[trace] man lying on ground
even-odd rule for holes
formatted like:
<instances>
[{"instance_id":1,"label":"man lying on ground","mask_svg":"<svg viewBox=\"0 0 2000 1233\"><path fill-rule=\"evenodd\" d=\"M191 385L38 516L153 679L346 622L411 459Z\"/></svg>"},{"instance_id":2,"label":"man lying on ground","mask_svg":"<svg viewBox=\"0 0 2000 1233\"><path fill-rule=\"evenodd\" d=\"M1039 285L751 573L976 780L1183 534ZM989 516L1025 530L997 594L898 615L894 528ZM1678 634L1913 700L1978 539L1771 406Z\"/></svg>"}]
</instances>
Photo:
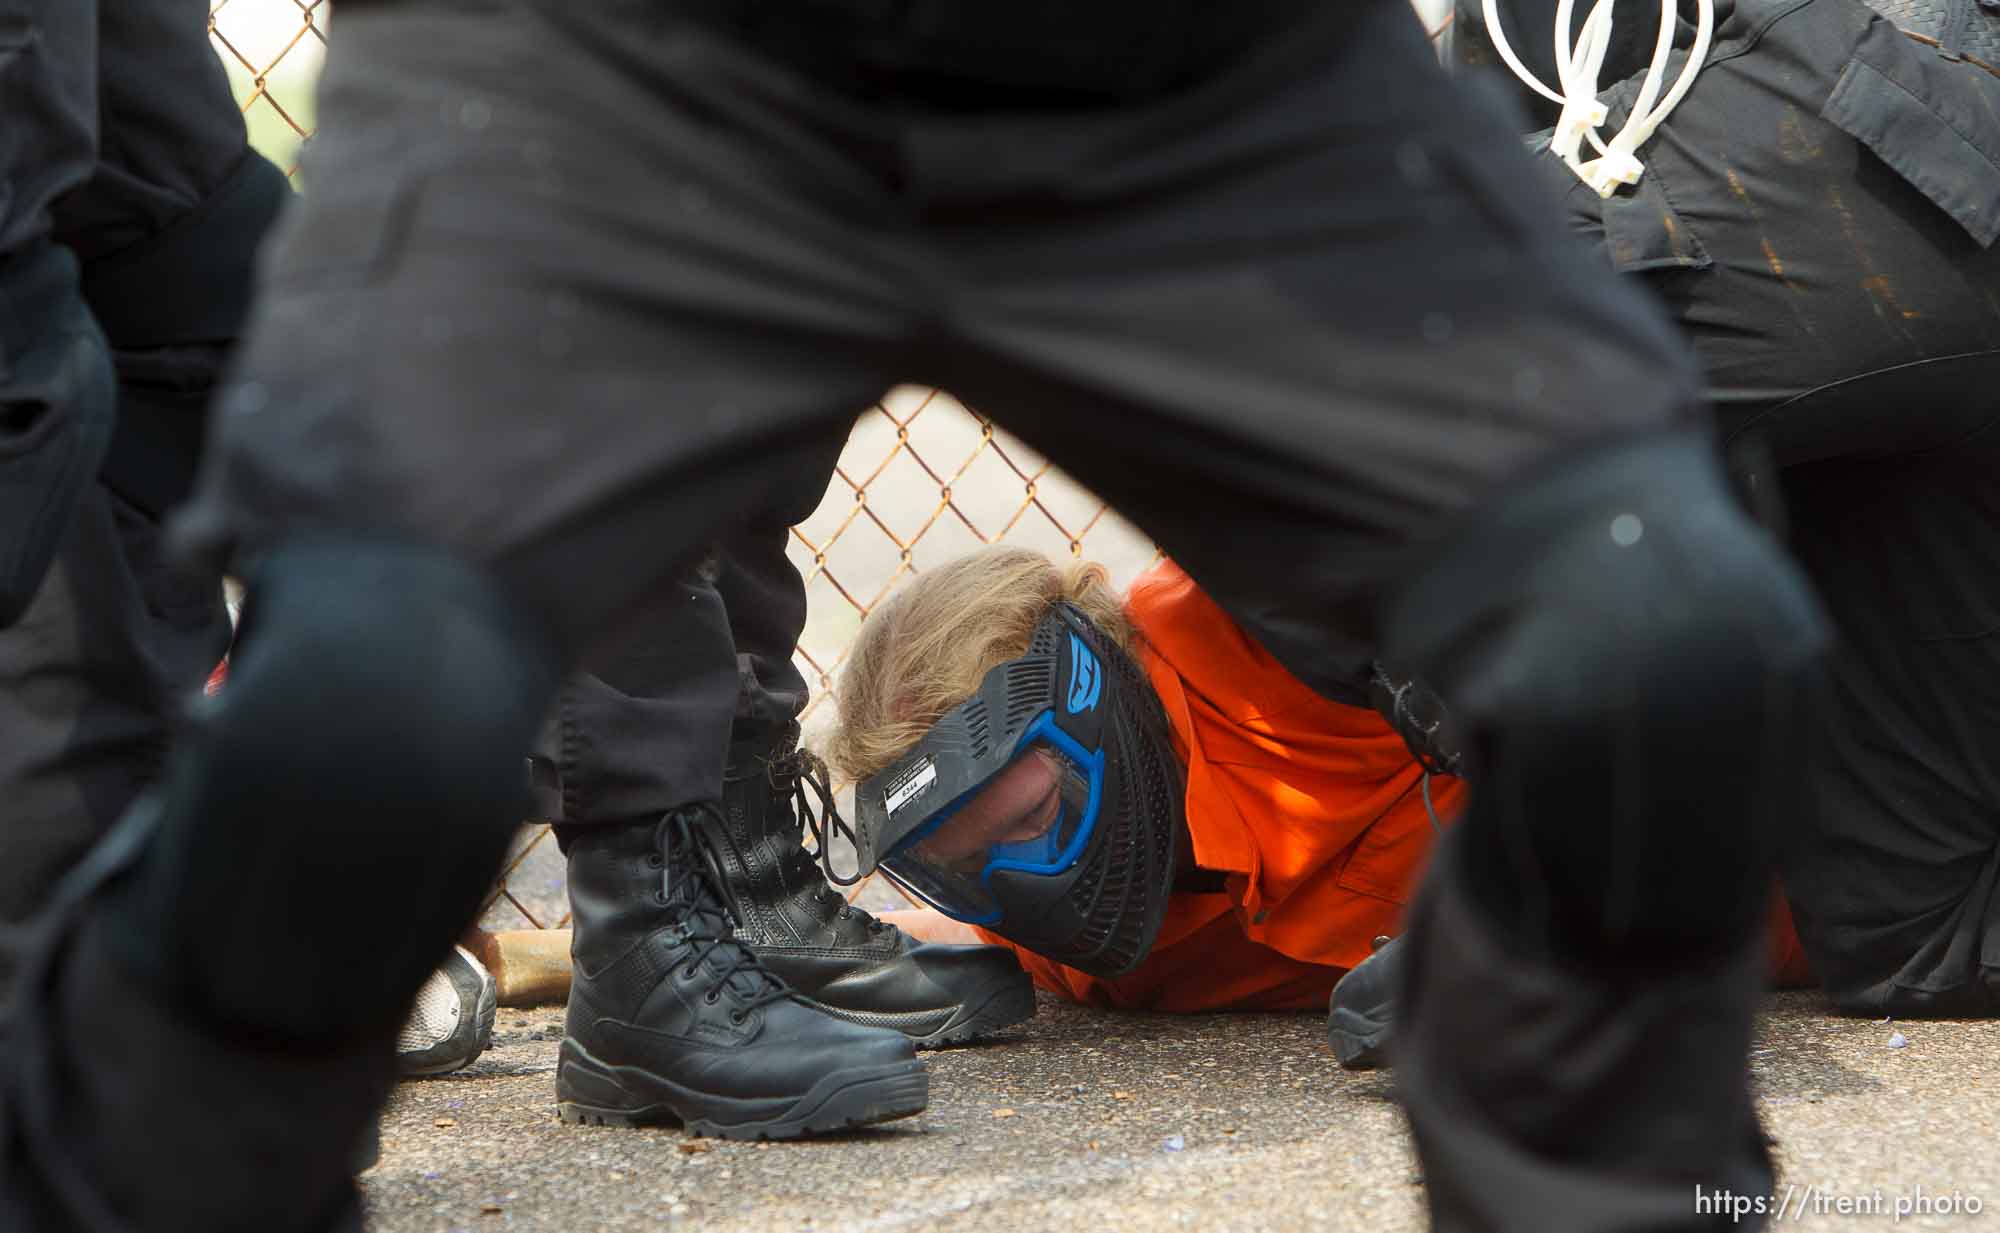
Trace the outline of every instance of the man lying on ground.
<instances>
[{"instance_id":1,"label":"man lying on ground","mask_svg":"<svg viewBox=\"0 0 2000 1233\"><path fill-rule=\"evenodd\" d=\"M907 931L934 941L1001 941L1013 946L1041 988L1089 1005L1172 1011L1316 1008L1383 936L1397 934L1439 826L1456 817L1466 792L1459 778L1428 773L1392 722L1375 709L1335 702L1301 684L1171 561L1161 561L1119 598L1097 564L1058 565L1035 550L994 545L914 577L864 621L837 693L839 725L820 743L835 773L857 783L858 831L886 874L930 908L885 914ZM1782 915L1773 936L1775 973L1794 984L1808 977ZM966 783L926 816L911 814L927 785L959 773Z\"/></svg>"}]
</instances>

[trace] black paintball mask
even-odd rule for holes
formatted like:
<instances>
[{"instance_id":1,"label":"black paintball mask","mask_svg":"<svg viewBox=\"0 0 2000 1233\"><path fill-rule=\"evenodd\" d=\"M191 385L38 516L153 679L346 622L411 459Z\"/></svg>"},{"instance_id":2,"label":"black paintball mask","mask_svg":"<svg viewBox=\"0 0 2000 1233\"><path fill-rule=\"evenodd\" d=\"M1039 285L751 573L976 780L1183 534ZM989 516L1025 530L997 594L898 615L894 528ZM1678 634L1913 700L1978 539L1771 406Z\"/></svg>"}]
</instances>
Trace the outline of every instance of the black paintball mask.
<instances>
[{"instance_id":1,"label":"black paintball mask","mask_svg":"<svg viewBox=\"0 0 2000 1233\"><path fill-rule=\"evenodd\" d=\"M1069 603L1057 602L1036 627L1026 654L990 669L973 696L943 716L905 756L857 786L855 839L860 875L879 868L907 892L954 919L986 928L1038 954L1102 978L1128 973L1147 955L1163 921L1185 823L1183 778L1159 700L1136 662Z\"/></svg>"}]
</instances>

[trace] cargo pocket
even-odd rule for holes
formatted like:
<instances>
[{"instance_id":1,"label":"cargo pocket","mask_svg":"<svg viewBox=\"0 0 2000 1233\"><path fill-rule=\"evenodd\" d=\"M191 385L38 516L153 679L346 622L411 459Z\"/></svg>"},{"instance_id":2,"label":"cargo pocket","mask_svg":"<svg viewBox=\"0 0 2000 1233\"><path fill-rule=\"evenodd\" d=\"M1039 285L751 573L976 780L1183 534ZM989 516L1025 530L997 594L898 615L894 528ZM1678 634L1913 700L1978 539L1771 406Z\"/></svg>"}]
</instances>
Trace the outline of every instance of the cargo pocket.
<instances>
[{"instance_id":1,"label":"cargo pocket","mask_svg":"<svg viewBox=\"0 0 2000 1233\"><path fill-rule=\"evenodd\" d=\"M1909 39L1884 20L1869 24L1821 111L1821 116L1855 138L1964 228L1984 248L2000 237L2000 135L1991 118L2000 112L2000 79L1974 65L1947 60Z\"/></svg>"},{"instance_id":2,"label":"cargo pocket","mask_svg":"<svg viewBox=\"0 0 2000 1233\"><path fill-rule=\"evenodd\" d=\"M1679 269L1698 270L1707 269L1714 263L1699 238L1678 214L1668 196L1660 173L1655 169L1642 177L1633 191L1619 193L1602 201L1602 217L1607 253L1614 267L1622 273Z\"/></svg>"}]
</instances>

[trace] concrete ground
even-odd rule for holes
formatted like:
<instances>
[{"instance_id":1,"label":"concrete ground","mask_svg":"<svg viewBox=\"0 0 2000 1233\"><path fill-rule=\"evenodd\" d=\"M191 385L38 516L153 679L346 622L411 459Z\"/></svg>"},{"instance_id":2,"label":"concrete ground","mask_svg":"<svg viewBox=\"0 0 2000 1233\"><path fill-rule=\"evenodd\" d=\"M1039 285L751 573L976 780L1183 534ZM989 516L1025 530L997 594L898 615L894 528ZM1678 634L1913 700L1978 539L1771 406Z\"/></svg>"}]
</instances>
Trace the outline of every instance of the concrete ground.
<instances>
[{"instance_id":1,"label":"concrete ground","mask_svg":"<svg viewBox=\"0 0 2000 1233\"><path fill-rule=\"evenodd\" d=\"M1087 1011L1045 1000L1036 1019L989 1045L932 1054L931 1108L922 1116L829 1141L752 1145L686 1138L680 1131L564 1127L554 1117L553 1078L562 1012L501 1010L494 1047L465 1073L401 1085L384 1117L382 1161L363 1178L376 1233L585 1233L661 1229L730 1231L1027 1230L1421 1230L1421 1181L1394 1102L1392 1076L1338 1071L1316 1015L1153 1016ZM1779 1228L2000 1228L2000 1023L1885 1023L1829 1017L1809 995L1773 995L1752 1062L1793 1203ZM1897 1199L1916 1204L1922 1198L1985 1211L1895 1216Z\"/></svg>"}]
</instances>

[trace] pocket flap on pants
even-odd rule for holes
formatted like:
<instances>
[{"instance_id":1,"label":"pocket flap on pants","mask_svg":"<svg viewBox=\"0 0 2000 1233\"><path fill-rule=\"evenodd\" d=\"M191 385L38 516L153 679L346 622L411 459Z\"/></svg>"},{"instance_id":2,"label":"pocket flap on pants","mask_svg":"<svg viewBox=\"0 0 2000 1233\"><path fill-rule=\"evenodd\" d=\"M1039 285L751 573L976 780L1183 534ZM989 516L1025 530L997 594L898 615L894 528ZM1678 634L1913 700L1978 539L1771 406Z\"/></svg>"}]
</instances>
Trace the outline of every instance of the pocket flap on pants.
<instances>
[{"instance_id":1,"label":"pocket flap on pants","mask_svg":"<svg viewBox=\"0 0 2000 1233\"><path fill-rule=\"evenodd\" d=\"M1857 139L1962 226L1984 248L2000 237L2000 128L1992 120L2000 111L2000 79L1973 65L1946 60L1907 38L1885 21L1871 22L1820 115Z\"/></svg>"}]
</instances>

